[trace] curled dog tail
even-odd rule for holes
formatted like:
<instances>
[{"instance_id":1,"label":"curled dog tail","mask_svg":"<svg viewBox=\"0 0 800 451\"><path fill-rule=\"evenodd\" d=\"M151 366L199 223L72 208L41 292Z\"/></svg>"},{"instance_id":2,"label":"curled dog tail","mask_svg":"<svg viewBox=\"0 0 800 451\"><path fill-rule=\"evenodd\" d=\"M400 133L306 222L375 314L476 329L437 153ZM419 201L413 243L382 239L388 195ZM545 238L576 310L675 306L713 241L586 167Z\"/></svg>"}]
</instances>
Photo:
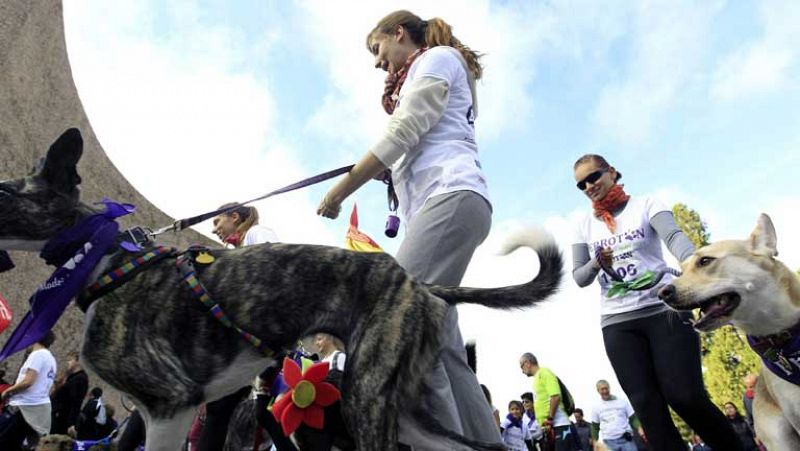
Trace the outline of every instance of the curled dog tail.
<instances>
[{"instance_id":1,"label":"curled dog tail","mask_svg":"<svg viewBox=\"0 0 800 451\"><path fill-rule=\"evenodd\" d=\"M429 291L452 305L463 303L479 304L492 308L506 309L527 307L541 301L554 294L558 289L562 277L563 259L560 251L551 235L542 229L536 228L522 231L510 236L500 253L505 255L521 247L530 247L537 253L540 263L540 270L536 277L528 283L512 286L497 288L465 288L457 287L429 286Z\"/></svg>"}]
</instances>

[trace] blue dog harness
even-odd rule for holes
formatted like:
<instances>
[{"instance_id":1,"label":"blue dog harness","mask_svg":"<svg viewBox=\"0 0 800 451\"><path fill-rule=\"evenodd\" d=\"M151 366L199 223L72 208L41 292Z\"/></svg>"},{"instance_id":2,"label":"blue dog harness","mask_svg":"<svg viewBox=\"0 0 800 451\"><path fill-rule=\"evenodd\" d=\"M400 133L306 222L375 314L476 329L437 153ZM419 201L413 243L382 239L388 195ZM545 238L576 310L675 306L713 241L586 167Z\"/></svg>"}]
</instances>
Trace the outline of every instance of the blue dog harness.
<instances>
[{"instance_id":1,"label":"blue dog harness","mask_svg":"<svg viewBox=\"0 0 800 451\"><path fill-rule=\"evenodd\" d=\"M787 381L796 385L800 385L800 322L790 328L773 335L762 337L747 335L748 342L751 348L760 356L763 363L766 367L776 375Z\"/></svg>"}]
</instances>

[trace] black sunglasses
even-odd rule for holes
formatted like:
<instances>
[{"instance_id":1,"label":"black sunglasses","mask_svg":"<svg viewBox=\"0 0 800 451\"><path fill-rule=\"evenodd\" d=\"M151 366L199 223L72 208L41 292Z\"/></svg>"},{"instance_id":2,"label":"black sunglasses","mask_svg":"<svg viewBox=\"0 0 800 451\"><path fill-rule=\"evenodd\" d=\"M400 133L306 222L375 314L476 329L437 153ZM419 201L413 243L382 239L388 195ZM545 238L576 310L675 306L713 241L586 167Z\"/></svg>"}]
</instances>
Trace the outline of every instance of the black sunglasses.
<instances>
[{"instance_id":1,"label":"black sunglasses","mask_svg":"<svg viewBox=\"0 0 800 451\"><path fill-rule=\"evenodd\" d=\"M582 180L575 184L580 191L584 191L586 188L586 184L589 183L595 184L601 177L604 173L608 172L608 168L603 168L605 169L600 169L591 173Z\"/></svg>"}]
</instances>

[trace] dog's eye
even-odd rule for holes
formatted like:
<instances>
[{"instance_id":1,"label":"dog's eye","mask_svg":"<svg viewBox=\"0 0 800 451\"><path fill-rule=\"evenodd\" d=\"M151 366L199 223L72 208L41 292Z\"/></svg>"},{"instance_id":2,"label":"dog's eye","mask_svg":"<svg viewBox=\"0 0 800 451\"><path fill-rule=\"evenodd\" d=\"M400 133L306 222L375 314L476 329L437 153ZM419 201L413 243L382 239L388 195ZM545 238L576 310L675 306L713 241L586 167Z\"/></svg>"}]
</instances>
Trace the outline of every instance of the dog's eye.
<instances>
[{"instance_id":1,"label":"dog's eye","mask_svg":"<svg viewBox=\"0 0 800 451\"><path fill-rule=\"evenodd\" d=\"M709 265L709 264L715 260L713 257L705 256L698 259L697 264L698 267L704 267Z\"/></svg>"}]
</instances>

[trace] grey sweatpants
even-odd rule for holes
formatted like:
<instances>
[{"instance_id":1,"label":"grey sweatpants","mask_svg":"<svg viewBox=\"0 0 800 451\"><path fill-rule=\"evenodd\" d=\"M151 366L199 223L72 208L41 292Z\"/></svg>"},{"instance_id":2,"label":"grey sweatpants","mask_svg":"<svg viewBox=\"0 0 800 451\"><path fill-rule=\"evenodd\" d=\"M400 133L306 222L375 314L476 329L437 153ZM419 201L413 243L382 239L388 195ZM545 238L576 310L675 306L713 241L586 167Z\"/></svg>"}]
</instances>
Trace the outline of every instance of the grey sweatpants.
<instances>
[{"instance_id":1,"label":"grey sweatpants","mask_svg":"<svg viewBox=\"0 0 800 451\"><path fill-rule=\"evenodd\" d=\"M483 197L473 191L459 191L430 198L408 224L405 237L395 258L411 275L423 282L447 286L459 286L475 250L487 236L491 225L491 208ZM436 417L444 427L474 440L497 443L502 441L490 409L475 375L467 364L464 345L458 324L457 308L450 306L445 321L443 335L444 342L440 358L425 381L431 390L429 398L422 401L426 409ZM436 450L442 447L407 422L399 421L399 442L412 446L416 450Z\"/></svg>"}]
</instances>

